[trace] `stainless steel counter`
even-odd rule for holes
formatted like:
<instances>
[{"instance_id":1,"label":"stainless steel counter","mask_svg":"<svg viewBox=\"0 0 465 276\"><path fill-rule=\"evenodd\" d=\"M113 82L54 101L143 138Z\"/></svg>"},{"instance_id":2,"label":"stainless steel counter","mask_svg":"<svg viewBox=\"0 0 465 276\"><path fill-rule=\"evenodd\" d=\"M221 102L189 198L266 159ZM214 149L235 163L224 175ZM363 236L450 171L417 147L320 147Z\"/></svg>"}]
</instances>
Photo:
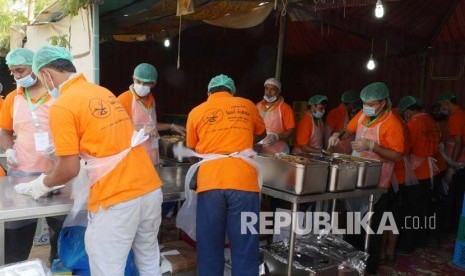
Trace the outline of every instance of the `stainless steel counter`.
<instances>
[{"instance_id":1,"label":"stainless steel counter","mask_svg":"<svg viewBox=\"0 0 465 276\"><path fill-rule=\"evenodd\" d=\"M5 232L4 230L5 222L25 219L46 217L66 214L71 210L73 202L70 198L71 186L64 187L59 194L45 198L41 198L36 201L29 196L17 194L13 187L14 185L9 182L7 176L0 179L0 265L4 265L4 246ZM189 167L169 167L157 168L158 173L163 182L162 190L164 202L168 202L179 201L185 199L184 190L184 179Z\"/></svg>"}]
</instances>

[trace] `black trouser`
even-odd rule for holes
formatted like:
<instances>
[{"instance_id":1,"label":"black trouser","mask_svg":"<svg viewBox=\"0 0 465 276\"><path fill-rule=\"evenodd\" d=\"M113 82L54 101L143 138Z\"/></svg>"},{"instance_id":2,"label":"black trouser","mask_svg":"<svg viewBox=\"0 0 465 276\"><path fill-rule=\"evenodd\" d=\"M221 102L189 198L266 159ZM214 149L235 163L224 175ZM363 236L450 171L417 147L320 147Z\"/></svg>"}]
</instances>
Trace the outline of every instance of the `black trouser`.
<instances>
[{"instance_id":1,"label":"black trouser","mask_svg":"<svg viewBox=\"0 0 465 276\"><path fill-rule=\"evenodd\" d=\"M53 261L53 260L59 258L58 249L58 238L63 225L64 220L66 216L58 216L54 217L47 217L46 220L48 226L50 246L50 252L49 259L51 265Z\"/></svg>"},{"instance_id":2,"label":"black trouser","mask_svg":"<svg viewBox=\"0 0 465 276\"><path fill-rule=\"evenodd\" d=\"M29 256L33 242L34 237L36 230L37 224L37 220L34 222L30 223L24 226L17 228L9 229L5 229L5 264L14 263L27 260Z\"/></svg>"},{"instance_id":3,"label":"black trouser","mask_svg":"<svg viewBox=\"0 0 465 276\"><path fill-rule=\"evenodd\" d=\"M434 184L430 199L429 212L430 217L434 216L436 219L435 228L429 229L429 238L435 240L439 242L441 238L447 233L447 216L448 216L446 207L448 203L447 202L447 192L444 188L442 182L446 171L440 173L434 177Z\"/></svg>"},{"instance_id":4,"label":"black trouser","mask_svg":"<svg viewBox=\"0 0 465 276\"><path fill-rule=\"evenodd\" d=\"M398 225L400 233L398 244L398 248L399 248L407 252L412 252L417 247L423 247L427 245L427 231L425 223L428 213L428 208L430 199L431 179L424 179L419 181L419 184L411 186L404 186L399 187L401 206L401 219Z\"/></svg>"},{"instance_id":5,"label":"black trouser","mask_svg":"<svg viewBox=\"0 0 465 276\"><path fill-rule=\"evenodd\" d=\"M397 202L396 198L397 196L394 192L392 188L390 188L387 193L383 194L374 205L373 211L373 215L371 219L371 229L376 233L377 233L384 212L388 211L397 212L393 209L396 209ZM376 273L379 265L379 260L381 251L382 241L383 234L372 234L374 235L370 235L369 244L369 250L368 248L369 257L367 261L366 271L371 274ZM356 235L346 235L345 240L360 250L364 251L364 242L366 234L362 227L362 234Z\"/></svg>"},{"instance_id":6,"label":"black trouser","mask_svg":"<svg viewBox=\"0 0 465 276\"><path fill-rule=\"evenodd\" d=\"M450 185L448 197L448 211L451 215L450 224L450 230L455 233L458 229L459 220L462 212L462 207L465 189L465 169L461 169L454 174L452 181Z\"/></svg>"}]
</instances>

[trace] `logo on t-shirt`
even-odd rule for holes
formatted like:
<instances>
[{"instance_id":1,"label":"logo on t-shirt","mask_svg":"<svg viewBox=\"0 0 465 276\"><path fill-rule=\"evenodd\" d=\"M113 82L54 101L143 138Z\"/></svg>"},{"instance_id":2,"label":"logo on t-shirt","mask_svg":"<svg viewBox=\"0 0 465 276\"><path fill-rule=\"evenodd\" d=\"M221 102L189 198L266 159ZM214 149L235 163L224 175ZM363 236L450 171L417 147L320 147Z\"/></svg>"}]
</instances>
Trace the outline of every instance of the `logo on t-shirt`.
<instances>
[{"instance_id":1,"label":"logo on t-shirt","mask_svg":"<svg viewBox=\"0 0 465 276\"><path fill-rule=\"evenodd\" d=\"M203 122L210 125L215 124L222 120L223 116L223 111L219 109L208 109L204 114L203 118Z\"/></svg>"},{"instance_id":2,"label":"logo on t-shirt","mask_svg":"<svg viewBox=\"0 0 465 276\"><path fill-rule=\"evenodd\" d=\"M89 102L89 108L91 112L92 116L93 116L99 119L103 119L111 115L111 108L110 103L104 100L96 98L92 98Z\"/></svg>"}]
</instances>

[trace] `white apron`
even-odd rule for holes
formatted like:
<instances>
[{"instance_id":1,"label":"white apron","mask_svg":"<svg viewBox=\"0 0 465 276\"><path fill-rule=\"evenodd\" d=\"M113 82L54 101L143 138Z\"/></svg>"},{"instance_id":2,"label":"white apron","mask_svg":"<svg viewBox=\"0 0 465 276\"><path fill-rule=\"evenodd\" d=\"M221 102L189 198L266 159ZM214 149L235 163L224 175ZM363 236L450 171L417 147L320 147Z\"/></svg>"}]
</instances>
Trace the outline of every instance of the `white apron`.
<instances>
[{"instance_id":1,"label":"white apron","mask_svg":"<svg viewBox=\"0 0 465 276\"><path fill-rule=\"evenodd\" d=\"M260 115L263 119L265 123L267 134L271 133L278 134L283 133L285 130L282 121L281 107L285 100L281 97L278 104L274 104L272 107L265 111L262 106L261 102L256 105L259 111ZM280 140L271 145L263 145L262 153L277 153L281 152L285 153L289 153L289 148L286 142Z\"/></svg>"}]
</instances>

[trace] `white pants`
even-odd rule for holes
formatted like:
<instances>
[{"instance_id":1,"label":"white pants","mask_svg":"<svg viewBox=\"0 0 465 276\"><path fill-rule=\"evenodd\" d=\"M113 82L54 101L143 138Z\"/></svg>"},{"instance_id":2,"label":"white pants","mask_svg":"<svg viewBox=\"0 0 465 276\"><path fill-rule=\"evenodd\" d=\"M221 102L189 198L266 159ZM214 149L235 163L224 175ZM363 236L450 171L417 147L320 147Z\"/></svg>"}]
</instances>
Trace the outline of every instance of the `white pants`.
<instances>
[{"instance_id":1,"label":"white pants","mask_svg":"<svg viewBox=\"0 0 465 276\"><path fill-rule=\"evenodd\" d=\"M138 198L115 205L110 207L105 210L100 207L98 213L89 213L89 221L85 236L85 246L89 259L91 274L94 276L107 275L123 276L128 255L132 246L135 257L135 262L141 276L148 276L161 275L160 266L160 255L157 237L161 221L161 206L163 199L161 188L154 191Z\"/></svg>"}]
</instances>

